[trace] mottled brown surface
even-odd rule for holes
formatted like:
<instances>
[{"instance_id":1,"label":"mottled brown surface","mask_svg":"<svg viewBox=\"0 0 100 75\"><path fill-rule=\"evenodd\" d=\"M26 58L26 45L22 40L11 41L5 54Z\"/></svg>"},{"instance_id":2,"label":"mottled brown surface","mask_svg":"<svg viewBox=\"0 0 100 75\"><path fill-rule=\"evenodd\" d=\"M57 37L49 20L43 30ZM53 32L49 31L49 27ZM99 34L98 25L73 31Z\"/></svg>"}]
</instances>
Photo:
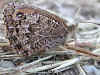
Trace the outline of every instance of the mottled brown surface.
<instances>
[{"instance_id":1,"label":"mottled brown surface","mask_svg":"<svg viewBox=\"0 0 100 75\"><path fill-rule=\"evenodd\" d=\"M46 11L35 7L31 7L26 5L17 5L13 3L10 3L4 10L4 24L6 25L7 33L7 39L9 39L11 47L15 49L16 50L18 54L29 55L30 57L30 55L39 53L39 54L45 51L46 50L53 48L59 45L63 45L65 41L65 38L67 34L67 30L65 22L62 20L64 19L62 19L57 16Z\"/></svg>"}]
</instances>

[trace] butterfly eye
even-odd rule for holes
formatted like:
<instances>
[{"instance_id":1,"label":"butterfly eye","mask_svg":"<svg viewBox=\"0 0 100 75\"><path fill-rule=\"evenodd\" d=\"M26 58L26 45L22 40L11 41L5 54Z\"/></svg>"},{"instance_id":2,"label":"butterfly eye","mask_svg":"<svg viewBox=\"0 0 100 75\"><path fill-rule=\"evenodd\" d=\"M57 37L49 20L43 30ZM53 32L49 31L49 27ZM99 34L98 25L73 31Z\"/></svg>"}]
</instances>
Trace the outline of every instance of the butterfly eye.
<instances>
[{"instance_id":1,"label":"butterfly eye","mask_svg":"<svg viewBox=\"0 0 100 75\"><path fill-rule=\"evenodd\" d=\"M19 12L15 15L19 17L20 17L24 15L22 12Z\"/></svg>"},{"instance_id":2,"label":"butterfly eye","mask_svg":"<svg viewBox=\"0 0 100 75\"><path fill-rule=\"evenodd\" d=\"M17 17L21 19L26 19L26 17L24 13L20 12L19 11L16 15L16 17Z\"/></svg>"}]
</instances>

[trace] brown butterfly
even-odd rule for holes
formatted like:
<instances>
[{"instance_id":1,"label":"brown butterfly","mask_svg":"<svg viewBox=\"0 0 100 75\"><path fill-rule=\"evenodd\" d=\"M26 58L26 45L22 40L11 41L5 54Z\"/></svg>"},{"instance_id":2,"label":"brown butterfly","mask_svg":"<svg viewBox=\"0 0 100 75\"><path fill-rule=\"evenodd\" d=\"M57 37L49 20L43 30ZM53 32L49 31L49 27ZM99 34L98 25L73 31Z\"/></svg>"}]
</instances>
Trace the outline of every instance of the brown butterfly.
<instances>
[{"instance_id":1,"label":"brown butterfly","mask_svg":"<svg viewBox=\"0 0 100 75\"><path fill-rule=\"evenodd\" d=\"M55 47L60 45L64 45L65 41L65 39L68 35L69 37L69 31L67 30L70 30L68 26L67 25L64 20L57 16L45 10L32 6L33 7L26 5L18 5L15 3L11 3L9 4L8 4L6 8L5 7L3 14L4 12L4 25L6 25L7 37L8 40L9 38L10 45L12 48L16 50L18 54L20 54L24 55L29 56L33 54L40 54L46 51L47 50L51 50L51 48L55 48ZM85 52L84 50L79 51L81 50L74 49L78 52L91 55L94 56L95 56L95 55L89 52ZM73 49L75 48L70 48Z\"/></svg>"},{"instance_id":2,"label":"brown butterfly","mask_svg":"<svg viewBox=\"0 0 100 75\"><path fill-rule=\"evenodd\" d=\"M28 5L17 5L13 3L12 4L8 4L8 5L4 10L4 22L6 26L7 32L7 39L9 39L10 45L12 48L16 49L16 51L20 54L30 55L34 53L36 54L38 53L45 52L43 51L48 50L55 47L55 46L62 45L63 45L65 41L65 37L66 37L68 32L67 30L67 26L64 21L64 20L55 15L48 12L39 8L27 6Z\"/></svg>"}]
</instances>

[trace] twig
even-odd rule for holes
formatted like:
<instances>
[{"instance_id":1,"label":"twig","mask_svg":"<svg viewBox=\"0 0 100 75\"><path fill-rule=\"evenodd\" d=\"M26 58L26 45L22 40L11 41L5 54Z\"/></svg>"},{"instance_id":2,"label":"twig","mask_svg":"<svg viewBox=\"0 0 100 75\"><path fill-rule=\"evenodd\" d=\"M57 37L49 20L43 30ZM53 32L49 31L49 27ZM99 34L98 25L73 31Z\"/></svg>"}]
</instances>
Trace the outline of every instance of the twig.
<instances>
[{"instance_id":1,"label":"twig","mask_svg":"<svg viewBox=\"0 0 100 75\"><path fill-rule=\"evenodd\" d=\"M54 72L57 72L58 70L69 66L81 61L79 57L78 57L76 58L75 58L68 60L64 63L58 67L51 70Z\"/></svg>"},{"instance_id":2,"label":"twig","mask_svg":"<svg viewBox=\"0 0 100 75\"><path fill-rule=\"evenodd\" d=\"M9 42L3 42L1 43L0 41L0 47L7 46L11 45L10 44Z\"/></svg>"},{"instance_id":3,"label":"twig","mask_svg":"<svg viewBox=\"0 0 100 75\"><path fill-rule=\"evenodd\" d=\"M52 57L54 56L47 56L49 57L42 58L38 60L28 64L26 64L22 66L15 68L18 70L25 71L31 68L36 64L40 62L51 58Z\"/></svg>"},{"instance_id":4,"label":"twig","mask_svg":"<svg viewBox=\"0 0 100 75\"><path fill-rule=\"evenodd\" d=\"M75 53L74 52L69 50L67 51L68 50L64 51L66 50L61 51L57 51L54 50L50 51L45 52L45 55L62 55L73 54L74 56Z\"/></svg>"},{"instance_id":5,"label":"twig","mask_svg":"<svg viewBox=\"0 0 100 75\"><path fill-rule=\"evenodd\" d=\"M85 70L84 70L80 64L77 64L77 66L80 72L80 75L87 75Z\"/></svg>"},{"instance_id":6,"label":"twig","mask_svg":"<svg viewBox=\"0 0 100 75\"><path fill-rule=\"evenodd\" d=\"M100 55L95 54L88 50L82 48L70 46L68 45L63 46L65 47L61 46L60 47L66 50L67 49L69 49L78 53L79 54L83 55L88 56L91 58L98 60L100 60Z\"/></svg>"},{"instance_id":7,"label":"twig","mask_svg":"<svg viewBox=\"0 0 100 75\"><path fill-rule=\"evenodd\" d=\"M33 73L37 73L37 72L46 70L54 68L61 65L65 63L68 63L75 59L77 59L75 60L80 60L80 58L74 58L74 59L68 60L63 61L58 63L47 65L41 67L29 69L25 72Z\"/></svg>"},{"instance_id":8,"label":"twig","mask_svg":"<svg viewBox=\"0 0 100 75\"><path fill-rule=\"evenodd\" d=\"M12 72L16 73L19 72L23 73L23 71L26 71L31 68L36 64L40 62L48 59L52 57L53 56L50 56L43 58L31 63L21 66L14 68L1 68L0 66L0 74L8 73L12 73Z\"/></svg>"},{"instance_id":9,"label":"twig","mask_svg":"<svg viewBox=\"0 0 100 75\"><path fill-rule=\"evenodd\" d=\"M0 58L10 58L19 57L23 57L20 55L2 55L4 56L0 56Z\"/></svg>"}]
</instances>

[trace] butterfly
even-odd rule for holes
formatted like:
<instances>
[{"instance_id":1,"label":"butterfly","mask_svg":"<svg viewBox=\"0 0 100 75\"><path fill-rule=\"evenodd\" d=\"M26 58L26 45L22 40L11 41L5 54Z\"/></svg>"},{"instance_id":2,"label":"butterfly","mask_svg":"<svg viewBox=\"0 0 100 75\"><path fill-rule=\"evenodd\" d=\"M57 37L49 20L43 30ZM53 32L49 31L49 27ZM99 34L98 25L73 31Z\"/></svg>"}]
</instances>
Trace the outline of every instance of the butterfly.
<instances>
[{"instance_id":1,"label":"butterfly","mask_svg":"<svg viewBox=\"0 0 100 75\"><path fill-rule=\"evenodd\" d=\"M14 49L15 49L18 54L26 55L29 56L33 54L39 54L46 51L46 50L50 50L50 49L60 45L63 45L65 41L65 37L66 37L68 32L67 30L67 26L63 19L62 19L59 17L47 11L33 6L23 5L16 5L15 3L11 3L9 4L8 4L6 8L5 8L3 13L4 15L4 24L6 27L7 34L6 36L10 43L10 46Z\"/></svg>"}]
</instances>

